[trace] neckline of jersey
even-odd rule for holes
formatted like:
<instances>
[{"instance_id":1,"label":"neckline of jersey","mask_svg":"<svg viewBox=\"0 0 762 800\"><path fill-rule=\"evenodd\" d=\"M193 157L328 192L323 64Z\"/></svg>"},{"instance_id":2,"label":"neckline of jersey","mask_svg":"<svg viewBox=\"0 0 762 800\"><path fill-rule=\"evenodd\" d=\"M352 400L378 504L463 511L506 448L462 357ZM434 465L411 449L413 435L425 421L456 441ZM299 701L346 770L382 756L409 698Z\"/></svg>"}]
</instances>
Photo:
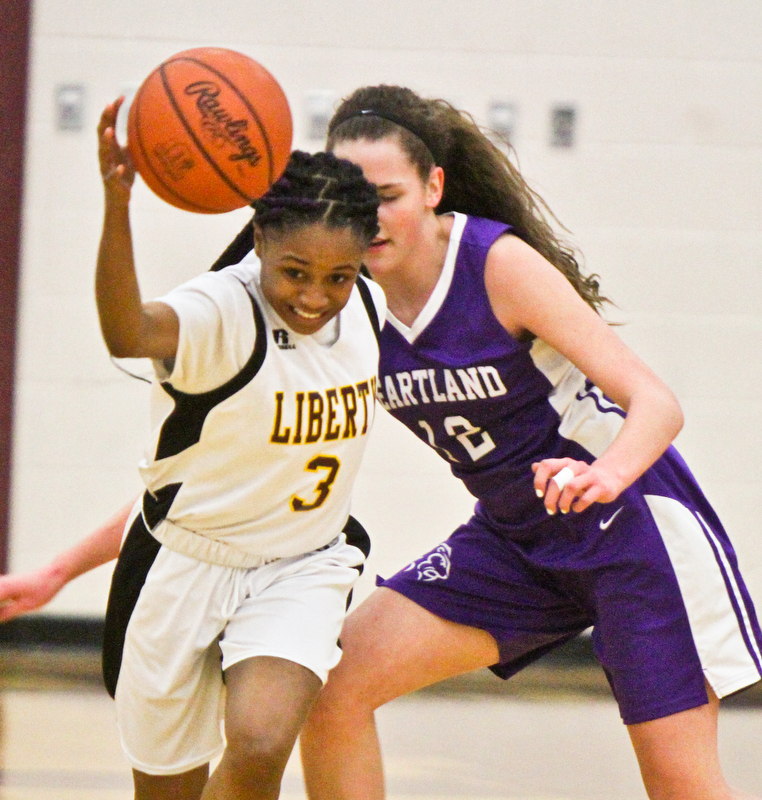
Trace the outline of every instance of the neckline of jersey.
<instances>
[{"instance_id":1,"label":"neckline of jersey","mask_svg":"<svg viewBox=\"0 0 762 800\"><path fill-rule=\"evenodd\" d=\"M441 307L449 291L452 282L456 260L462 236L468 217L460 212L450 212L454 218L442 271L433 290L426 303L412 325L408 326L395 317L391 311L387 310L387 320L403 337L408 343L412 344L431 322Z\"/></svg>"}]
</instances>

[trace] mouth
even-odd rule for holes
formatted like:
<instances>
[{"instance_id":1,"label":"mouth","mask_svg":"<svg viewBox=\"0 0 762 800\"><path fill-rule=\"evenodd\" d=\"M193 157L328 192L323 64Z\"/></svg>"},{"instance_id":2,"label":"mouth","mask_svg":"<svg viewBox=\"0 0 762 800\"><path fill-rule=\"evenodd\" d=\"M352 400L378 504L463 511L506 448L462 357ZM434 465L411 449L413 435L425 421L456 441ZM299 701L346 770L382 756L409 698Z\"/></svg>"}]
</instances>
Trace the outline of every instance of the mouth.
<instances>
[{"instance_id":1,"label":"mouth","mask_svg":"<svg viewBox=\"0 0 762 800\"><path fill-rule=\"evenodd\" d=\"M310 321L314 321L319 319L323 316L325 312L312 312L290 306L290 310L298 317L305 320Z\"/></svg>"}]
</instances>

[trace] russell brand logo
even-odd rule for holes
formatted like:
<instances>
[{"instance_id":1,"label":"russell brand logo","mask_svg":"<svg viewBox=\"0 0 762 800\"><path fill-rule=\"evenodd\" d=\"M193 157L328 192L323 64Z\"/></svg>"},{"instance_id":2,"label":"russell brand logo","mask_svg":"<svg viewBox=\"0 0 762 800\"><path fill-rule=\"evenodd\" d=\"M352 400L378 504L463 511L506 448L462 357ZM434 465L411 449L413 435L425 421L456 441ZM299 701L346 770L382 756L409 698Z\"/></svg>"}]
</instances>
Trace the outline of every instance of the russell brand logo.
<instances>
[{"instance_id":1,"label":"russell brand logo","mask_svg":"<svg viewBox=\"0 0 762 800\"><path fill-rule=\"evenodd\" d=\"M228 157L232 161L244 161L254 168L261 160L261 154L251 141L247 133L249 122L245 119L233 119L232 114L224 108L219 98L221 91L220 87L212 81L197 81L185 87L185 95L196 96L196 105L202 117L202 127L218 145L228 145L236 151Z\"/></svg>"},{"instance_id":2,"label":"russell brand logo","mask_svg":"<svg viewBox=\"0 0 762 800\"><path fill-rule=\"evenodd\" d=\"M281 350L296 349L296 345L289 342L289 335L287 330L283 329L273 329L273 337L276 344Z\"/></svg>"}]
</instances>

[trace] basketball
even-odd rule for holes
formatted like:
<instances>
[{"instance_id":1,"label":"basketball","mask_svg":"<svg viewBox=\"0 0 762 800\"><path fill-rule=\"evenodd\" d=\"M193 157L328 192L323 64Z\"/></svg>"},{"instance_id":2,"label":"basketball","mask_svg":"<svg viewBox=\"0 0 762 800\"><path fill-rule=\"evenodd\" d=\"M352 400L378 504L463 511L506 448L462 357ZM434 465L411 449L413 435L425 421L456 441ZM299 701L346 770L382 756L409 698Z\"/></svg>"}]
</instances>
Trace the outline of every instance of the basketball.
<instances>
[{"instance_id":1,"label":"basketball","mask_svg":"<svg viewBox=\"0 0 762 800\"><path fill-rule=\"evenodd\" d=\"M183 51L165 60L144 81L135 95L128 114L127 145L136 169L150 189L167 202L182 209L200 213L223 213L245 206L264 194L285 168L292 146L292 116L284 92L273 76L258 62L238 52L221 48L205 47Z\"/></svg>"}]
</instances>

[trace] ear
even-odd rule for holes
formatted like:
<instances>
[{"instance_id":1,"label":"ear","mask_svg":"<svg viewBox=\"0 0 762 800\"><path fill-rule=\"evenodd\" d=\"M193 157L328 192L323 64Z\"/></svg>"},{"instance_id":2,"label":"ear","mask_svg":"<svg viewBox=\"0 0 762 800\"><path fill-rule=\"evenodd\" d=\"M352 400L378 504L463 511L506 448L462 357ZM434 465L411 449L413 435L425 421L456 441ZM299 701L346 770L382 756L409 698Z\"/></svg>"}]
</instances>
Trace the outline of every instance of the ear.
<instances>
[{"instance_id":1,"label":"ear","mask_svg":"<svg viewBox=\"0 0 762 800\"><path fill-rule=\"evenodd\" d=\"M261 258L262 252L264 245L264 237L262 232L260 228L255 224L253 224L254 251L257 256Z\"/></svg>"},{"instance_id":2,"label":"ear","mask_svg":"<svg viewBox=\"0 0 762 800\"><path fill-rule=\"evenodd\" d=\"M436 208L441 200L443 193L445 176L443 168L435 165L431 169L426 185L426 206L432 208Z\"/></svg>"}]
</instances>

